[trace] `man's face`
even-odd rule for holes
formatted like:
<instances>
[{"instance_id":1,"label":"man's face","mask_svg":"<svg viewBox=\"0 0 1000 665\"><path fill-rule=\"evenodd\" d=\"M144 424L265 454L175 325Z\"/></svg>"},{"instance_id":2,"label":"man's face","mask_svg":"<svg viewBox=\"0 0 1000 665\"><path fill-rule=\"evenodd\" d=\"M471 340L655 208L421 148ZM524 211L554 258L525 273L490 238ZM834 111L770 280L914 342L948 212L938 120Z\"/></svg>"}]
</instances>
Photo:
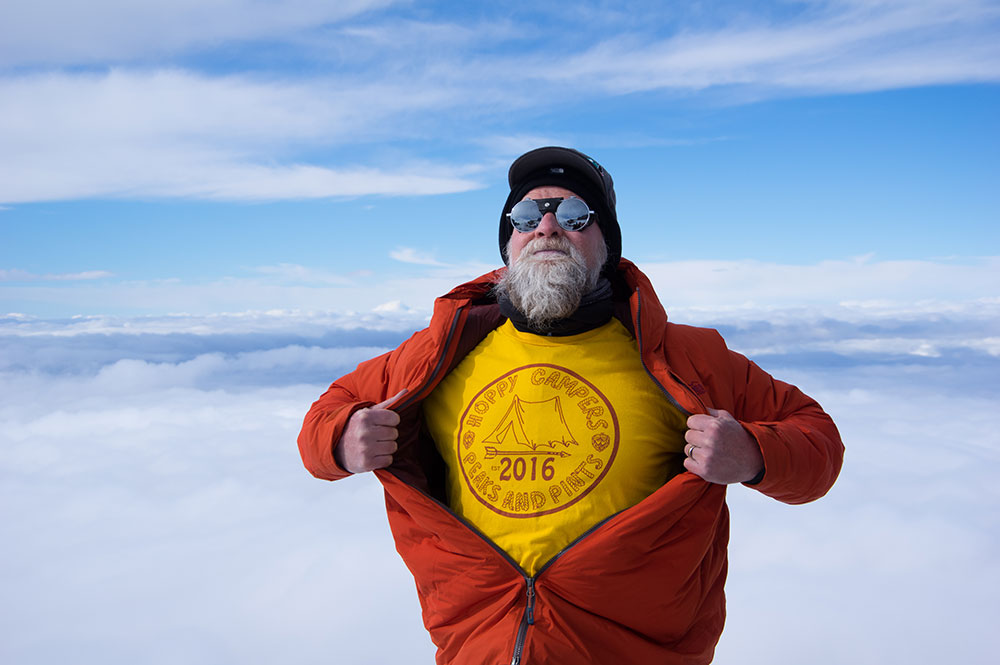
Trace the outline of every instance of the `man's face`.
<instances>
[{"instance_id":1,"label":"man's face","mask_svg":"<svg viewBox=\"0 0 1000 665\"><path fill-rule=\"evenodd\" d=\"M602 233L595 223L580 231L567 231L558 225L554 213L545 214L537 227L529 232L518 232L515 228L508 244L509 267L497 285L498 293L505 294L515 306L537 330L546 330L556 321L570 317L578 308L583 296L595 288L607 255ZM530 191L525 197L535 199L572 197L574 193L562 187L539 187Z\"/></svg>"},{"instance_id":2,"label":"man's face","mask_svg":"<svg viewBox=\"0 0 1000 665\"><path fill-rule=\"evenodd\" d=\"M588 268L592 271L602 266L594 264L604 256L604 240L602 232L596 223L592 223L582 231L565 231L557 222L554 213L550 212L545 214L537 227L531 231L523 233L514 229L508 245L508 258L512 266L525 251L536 260L544 260L548 258L555 260L565 259L567 252L551 245L557 245L567 242L574 246L586 260ZM566 188L554 186L544 186L532 189L522 199L565 198L574 197L583 199ZM544 242L531 246L532 242L539 239L554 240L552 243ZM548 245L544 250L538 247Z\"/></svg>"}]
</instances>

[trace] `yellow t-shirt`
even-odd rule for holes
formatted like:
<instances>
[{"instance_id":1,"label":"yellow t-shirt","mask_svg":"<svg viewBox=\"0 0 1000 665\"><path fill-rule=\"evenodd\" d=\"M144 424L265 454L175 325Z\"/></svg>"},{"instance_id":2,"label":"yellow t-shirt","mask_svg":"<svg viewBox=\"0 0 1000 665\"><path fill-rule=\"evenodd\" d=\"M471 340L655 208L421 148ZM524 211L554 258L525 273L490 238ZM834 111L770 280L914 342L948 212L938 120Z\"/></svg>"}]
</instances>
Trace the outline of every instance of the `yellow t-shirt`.
<instances>
[{"instance_id":1,"label":"yellow t-shirt","mask_svg":"<svg viewBox=\"0 0 1000 665\"><path fill-rule=\"evenodd\" d=\"M599 521L640 501L682 470L685 419L650 378L641 363L635 340L616 318L596 329L573 336L549 337L520 332L509 321L491 333L450 372L426 400L423 407L430 432L447 466L447 492L451 508L490 538L533 576L548 560Z\"/></svg>"}]
</instances>

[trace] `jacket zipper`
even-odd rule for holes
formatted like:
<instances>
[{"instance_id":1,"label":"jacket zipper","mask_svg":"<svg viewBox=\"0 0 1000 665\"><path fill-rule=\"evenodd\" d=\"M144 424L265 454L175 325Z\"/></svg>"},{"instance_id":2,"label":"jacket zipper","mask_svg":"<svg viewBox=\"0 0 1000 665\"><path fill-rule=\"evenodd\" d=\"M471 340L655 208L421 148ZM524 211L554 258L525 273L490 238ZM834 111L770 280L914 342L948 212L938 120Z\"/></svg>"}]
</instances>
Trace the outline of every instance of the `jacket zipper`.
<instances>
[{"instance_id":1,"label":"jacket zipper","mask_svg":"<svg viewBox=\"0 0 1000 665\"><path fill-rule=\"evenodd\" d=\"M422 391L428 386L433 384L438 374L444 365L449 352L452 341L459 324L459 321L465 308L462 305L455 313L452 319L450 327L443 346L444 353L440 354L436 364L430 375L417 391L409 395L393 409L399 410L411 404Z\"/></svg>"},{"instance_id":2,"label":"jacket zipper","mask_svg":"<svg viewBox=\"0 0 1000 665\"><path fill-rule=\"evenodd\" d=\"M534 625L534 617L536 597L535 584L538 577L570 549L623 511L611 515L592 526L545 563L533 577L528 575L511 556L471 524L440 501L421 489L408 483L402 479L398 479L447 512L486 543L511 565L513 569L526 580L526 606L516 636L511 665L521 665L529 625ZM443 351L430 375L422 385L396 408L402 408L414 402L417 396L429 385L433 384L447 357L464 308L463 306L454 315L443 347ZM651 372L642 358L642 341L640 317L641 311L641 295L637 289L636 332L641 363L649 376L671 402L685 415L690 415L663 386ZM671 371L671 375L680 385L685 386Z\"/></svg>"},{"instance_id":3,"label":"jacket zipper","mask_svg":"<svg viewBox=\"0 0 1000 665\"><path fill-rule=\"evenodd\" d=\"M512 664L519 665L527 632L527 627L534 624L535 589L534 591L535 578L529 576L511 556L466 520L460 516L443 503L420 488L410 484L399 478L405 484L447 512L486 543L511 565L514 570L526 580L527 606L517 634ZM401 409L415 401L416 397L428 386L432 384L441 370L449 353L464 307L455 312L443 347L443 351L430 375L424 383L396 408ZM561 552L543 566L543 570L563 552ZM565 548L569 549L578 539Z\"/></svg>"},{"instance_id":4,"label":"jacket zipper","mask_svg":"<svg viewBox=\"0 0 1000 665\"><path fill-rule=\"evenodd\" d=\"M565 548L553 557L538 571L534 577L529 576L511 556L469 522L452 510L445 504L421 489L402 481L402 482L442 509L480 538L503 558L526 581L526 607L517 631L511 665L520 665L523 649L527 634L528 626L534 624L535 594L535 582L538 576L565 552L607 520L603 520L576 539Z\"/></svg>"},{"instance_id":5,"label":"jacket zipper","mask_svg":"<svg viewBox=\"0 0 1000 665\"><path fill-rule=\"evenodd\" d=\"M643 341L641 325L642 303L642 299L640 291L637 287L635 291L637 302L635 321L635 326L637 343L640 355L640 360L643 367L649 377L660 389L670 402L686 417L693 414L683 407L677 400L663 385L648 367L643 354ZM689 389L686 383L679 378L672 370L668 369L671 377L678 385L689 392L695 401L704 407L702 400Z\"/></svg>"},{"instance_id":6,"label":"jacket zipper","mask_svg":"<svg viewBox=\"0 0 1000 665\"><path fill-rule=\"evenodd\" d=\"M511 665L520 665L523 653L523 649L527 634L528 626L534 624L534 614L535 592L534 587L535 577L526 577L527 587L526 586L527 603L524 615L520 624L516 638Z\"/></svg>"},{"instance_id":7,"label":"jacket zipper","mask_svg":"<svg viewBox=\"0 0 1000 665\"><path fill-rule=\"evenodd\" d=\"M401 482L422 495L432 503L436 504L488 544L508 562L522 576L529 580L527 575L515 561L501 548L494 543L469 522L460 516L439 500L422 489L407 482L403 479L393 474ZM444 352L440 355L436 364L430 375L422 385L395 408L401 409L415 401L416 397L428 386L434 383L435 378L442 368L448 355L464 306L453 315L450 328L444 343Z\"/></svg>"},{"instance_id":8,"label":"jacket zipper","mask_svg":"<svg viewBox=\"0 0 1000 665\"><path fill-rule=\"evenodd\" d=\"M546 562L536 573L534 577L529 577L522 572L527 582L526 594L527 598L527 604L516 638L511 665L521 665L523 650L527 635L528 626L534 625L535 593L535 582L541 574L555 563L562 556L573 547L623 511L620 511L609 516L595 524L580 535Z\"/></svg>"}]
</instances>

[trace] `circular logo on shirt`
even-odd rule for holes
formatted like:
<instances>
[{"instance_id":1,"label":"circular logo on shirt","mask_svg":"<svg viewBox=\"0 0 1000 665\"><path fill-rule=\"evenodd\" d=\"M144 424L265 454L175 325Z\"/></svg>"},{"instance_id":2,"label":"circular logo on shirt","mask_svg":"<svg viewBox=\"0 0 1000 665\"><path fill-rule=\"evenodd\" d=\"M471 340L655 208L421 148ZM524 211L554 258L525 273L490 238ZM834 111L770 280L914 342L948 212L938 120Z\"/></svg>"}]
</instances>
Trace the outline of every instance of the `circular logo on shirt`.
<instances>
[{"instance_id":1,"label":"circular logo on shirt","mask_svg":"<svg viewBox=\"0 0 1000 665\"><path fill-rule=\"evenodd\" d=\"M532 364L515 369L492 381L475 395L463 411L458 437L458 459L465 483L476 498L494 512L511 517L531 517L553 513L572 505L588 494L605 477L617 453L620 433L617 415L607 398L592 384L571 370L552 364Z\"/></svg>"}]
</instances>

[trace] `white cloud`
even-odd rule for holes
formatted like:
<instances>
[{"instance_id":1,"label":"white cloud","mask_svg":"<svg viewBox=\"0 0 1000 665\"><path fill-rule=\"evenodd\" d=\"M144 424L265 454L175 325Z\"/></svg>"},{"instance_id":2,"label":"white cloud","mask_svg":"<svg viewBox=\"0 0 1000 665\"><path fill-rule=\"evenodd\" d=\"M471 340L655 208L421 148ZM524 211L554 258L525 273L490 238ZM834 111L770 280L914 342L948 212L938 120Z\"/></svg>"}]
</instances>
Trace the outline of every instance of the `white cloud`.
<instances>
[{"instance_id":1,"label":"white cloud","mask_svg":"<svg viewBox=\"0 0 1000 665\"><path fill-rule=\"evenodd\" d=\"M86 271L74 273L36 274L17 269L0 269L0 282L6 281L15 282L54 281L70 281L93 280L108 278L115 276L111 272L99 270Z\"/></svg>"},{"instance_id":2,"label":"white cloud","mask_svg":"<svg viewBox=\"0 0 1000 665\"><path fill-rule=\"evenodd\" d=\"M841 3L817 3L799 19L782 22L742 21L711 30L686 30L662 41L636 37L607 39L587 51L568 57L563 66L549 70L552 79L588 80L616 93L661 89L697 90L717 86L754 86L761 95L773 94L774 89L850 92L958 82L995 81L1000 79L1000 48L991 36L999 12L992 2L909 2Z\"/></svg>"},{"instance_id":3,"label":"white cloud","mask_svg":"<svg viewBox=\"0 0 1000 665\"><path fill-rule=\"evenodd\" d=\"M196 335L265 334L296 334L304 338L320 337L332 330L347 330L360 329L382 331L408 330L426 321L426 311L412 317L400 316L401 308L393 311L392 316L384 316L376 312L349 312L290 310L251 311L210 314L176 314L141 316L80 315L65 319L52 320L18 313L0 315L0 336L9 338L20 337L29 338L42 337L63 338L83 336L133 335L166 335L185 334Z\"/></svg>"},{"instance_id":4,"label":"white cloud","mask_svg":"<svg viewBox=\"0 0 1000 665\"><path fill-rule=\"evenodd\" d=\"M445 175L431 176L409 172L389 173L375 168L356 168L334 169L305 165L270 167L233 164L222 168L210 167L206 174L216 179L197 186L187 178L185 182L172 185L151 187L150 193L168 197L173 196L228 200L265 200L322 198L338 196L387 195L423 195L462 192L480 187L476 182Z\"/></svg>"},{"instance_id":5,"label":"white cloud","mask_svg":"<svg viewBox=\"0 0 1000 665\"><path fill-rule=\"evenodd\" d=\"M0 517L6 546L0 550L0 582L4 587L5 658L44 665L74 658L105 663L161 662L266 663L283 659L316 662L335 645L344 662L370 663L430 661L433 649L422 628L412 580L392 547L380 490L370 475L331 484L312 479L301 467L294 442L302 416L331 379L384 348L356 343L373 331L408 320L397 312L352 316L288 311L223 315L45 320L22 316L0 318L0 474ZM758 310L756 319L715 314L731 341L770 339L781 350L779 374L818 398L837 420L848 448L843 476L828 497L808 506L784 507L739 486L730 491L733 520L728 625L719 648L718 662L839 664L846 662L988 662L1000 643L990 635L997 614L991 594L1000 580L996 476L1000 469L1000 415L997 411L996 357L983 350L969 361L945 352L930 365L886 365L868 361L869 350L849 343L837 351L860 365L814 367L795 355L826 335L841 339L925 340L939 348L993 329L1000 316L998 302L933 311L871 307L841 310L851 316L829 321L812 309ZM393 640L370 640L372 621L392 622ZM988 379L971 392L968 362L984 365ZM333 331L353 341L320 347L316 339ZM168 645L150 655L148 643Z\"/></svg>"},{"instance_id":6,"label":"white cloud","mask_svg":"<svg viewBox=\"0 0 1000 665\"><path fill-rule=\"evenodd\" d=\"M339 21L372 10L390 6L396 0L342 0L332 3L309 0L281 0L263 3L250 0L154 0L137 3L126 0L99 0L83 3L60 0L36 0L29 3L2 3L0 9L0 66L35 64L77 64L146 58L218 46L220 42L288 38L303 30Z\"/></svg>"},{"instance_id":7,"label":"white cloud","mask_svg":"<svg viewBox=\"0 0 1000 665\"><path fill-rule=\"evenodd\" d=\"M403 313L409 311L399 300L393 300L381 304L375 307L373 311L380 314L394 314Z\"/></svg>"},{"instance_id":8,"label":"white cloud","mask_svg":"<svg viewBox=\"0 0 1000 665\"><path fill-rule=\"evenodd\" d=\"M867 382L856 372L831 369L793 373L792 378L820 401L836 420L847 447L844 470L832 492L814 505L778 508L759 496L739 490L730 491L733 524L731 581L727 588L730 625L720 647L719 661L766 662L745 655L764 654L781 662L839 663L934 662L955 658L964 662L988 662L998 643L989 630L997 615L990 593L999 580L997 520L992 508L1000 497L992 478L1000 468L1000 445L995 380L988 397L976 397L936 383L937 369L917 378L894 367L868 373Z\"/></svg>"},{"instance_id":9,"label":"white cloud","mask_svg":"<svg viewBox=\"0 0 1000 665\"><path fill-rule=\"evenodd\" d=\"M146 386L125 394L73 398L56 406L49 398L47 413L2 411L5 430L0 436L0 462L5 478L0 516L5 533L19 543L1 554L5 593L21 607L16 613L4 611L4 625L12 629L4 646L4 656L18 662L55 663L68 655L89 662L173 662L258 663L290 657L308 663L349 635L364 635L368 619L379 612L405 644L384 644L379 651L400 663L428 650L411 581L392 548L376 488L363 481L332 488L310 478L298 464L294 438L304 410L319 387L230 393ZM369 646L341 644L337 653L362 663ZM150 642L169 645L163 652L147 653ZM336 575L354 566L362 575Z\"/></svg>"},{"instance_id":10,"label":"white cloud","mask_svg":"<svg viewBox=\"0 0 1000 665\"><path fill-rule=\"evenodd\" d=\"M589 94L607 98L648 90L683 92L724 89L743 99L822 92L850 92L1000 80L1000 49L995 38L998 13L994 3L964 2L818 3L790 18L750 21L742 14L711 28L680 26L666 36L656 35L656 26L629 24L616 11L612 34L590 35L582 22L579 46L527 40L509 17L477 24L393 19L377 12L363 22L339 26L337 34L285 45L321 74L295 75L249 70L228 76L162 64L124 65L116 57L222 45L245 39L282 39L388 3L361 1L331 9L319 2L257 3L237 1L175 6L106 2L84 12L66 3L14 4L0 22L6 31L8 60L28 62L43 56L72 65L98 58L114 67L103 74L24 70L0 79L0 203L62 199L141 196L249 200L368 195L418 195L466 191L482 186L468 175L493 164L490 158L474 166L419 163L400 151L372 156L364 163L341 157L317 160L316 149L420 138L446 130L460 143L513 148L528 145L529 135L504 140L480 138L501 135L512 112L548 107L544 95L511 95L510 90L583 85ZM342 39L369 45L325 56L318 42ZM69 32L53 31L48 17L58 14Z\"/></svg>"},{"instance_id":11,"label":"white cloud","mask_svg":"<svg viewBox=\"0 0 1000 665\"><path fill-rule=\"evenodd\" d=\"M395 249L390 252L390 257L399 262L421 265L432 266L437 266L439 267L445 265L438 261L430 254L414 248L406 247L401 247Z\"/></svg>"},{"instance_id":12,"label":"white cloud","mask_svg":"<svg viewBox=\"0 0 1000 665\"><path fill-rule=\"evenodd\" d=\"M439 91L414 85L324 80L280 82L247 76L214 77L178 70L137 71L113 70L105 74L33 74L0 79L0 141L6 146L0 161L0 201L10 203L68 198L150 196L237 200L295 199L376 194L401 195L450 193L471 190L481 185L461 175L465 168L422 163L396 164L390 168L350 163L329 166L296 162L289 154L298 148L354 141L371 132L385 133L384 120L444 104Z\"/></svg>"}]
</instances>

